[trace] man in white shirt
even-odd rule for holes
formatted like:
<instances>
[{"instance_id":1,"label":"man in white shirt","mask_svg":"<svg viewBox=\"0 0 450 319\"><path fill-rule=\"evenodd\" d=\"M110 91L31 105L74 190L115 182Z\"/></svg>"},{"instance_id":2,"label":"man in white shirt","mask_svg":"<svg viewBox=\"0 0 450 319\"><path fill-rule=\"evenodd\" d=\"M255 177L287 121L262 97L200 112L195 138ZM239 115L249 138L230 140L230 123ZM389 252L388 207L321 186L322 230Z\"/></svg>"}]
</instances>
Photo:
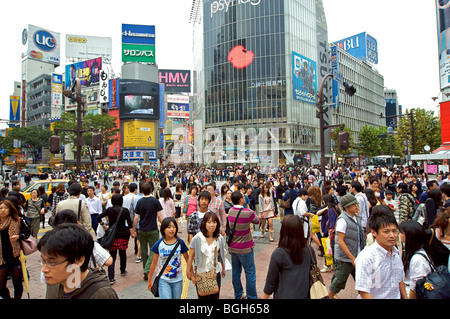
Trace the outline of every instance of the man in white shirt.
<instances>
[{"instance_id":1,"label":"man in white shirt","mask_svg":"<svg viewBox=\"0 0 450 319\"><path fill-rule=\"evenodd\" d=\"M309 218L313 216L314 216L314 214L308 213L307 205L306 204L306 200L308 197L308 193L306 189L300 189L298 193L298 197L296 198L292 204L292 208L294 209L294 215L298 216L302 219L304 227L304 235L307 240L310 236L309 225Z\"/></svg>"},{"instance_id":2,"label":"man in white shirt","mask_svg":"<svg viewBox=\"0 0 450 319\"><path fill-rule=\"evenodd\" d=\"M362 218L362 226L366 231L366 227L369 216L369 204L368 200L366 196L362 191L363 190L362 186L360 182L354 181L352 182L351 183L351 187L350 192L353 193L357 200L359 205L359 210L360 210L359 214Z\"/></svg>"},{"instance_id":3,"label":"man in white shirt","mask_svg":"<svg viewBox=\"0 0 450 319\"><path fill-rule=\"evenodd\" d=\"M88 196L85 200L87 206L91 217L92 227L96 233L98 224L97 219L98 215L102 213L102 207L101 200L96 196L95 195L95 187L93 186L89 186L87 192Z\"/></svg>"},{"instance_id":4,"label":"man in white shirt","mask_svg":"<svg viewBox=\"0 0 450 319\"><path fill-rule=\"evenodd\" d=\"M390 208L385 205L378 205L373 208L368 224L375 241L372 245L365 247L357 257L355 261L355 288L360 294L359 298L366 299L407 299L406 289L404 283L404 270L402 261L397 247L396 246L398 235L398 226L394 215Z\"/></svg>"}]
</instances>

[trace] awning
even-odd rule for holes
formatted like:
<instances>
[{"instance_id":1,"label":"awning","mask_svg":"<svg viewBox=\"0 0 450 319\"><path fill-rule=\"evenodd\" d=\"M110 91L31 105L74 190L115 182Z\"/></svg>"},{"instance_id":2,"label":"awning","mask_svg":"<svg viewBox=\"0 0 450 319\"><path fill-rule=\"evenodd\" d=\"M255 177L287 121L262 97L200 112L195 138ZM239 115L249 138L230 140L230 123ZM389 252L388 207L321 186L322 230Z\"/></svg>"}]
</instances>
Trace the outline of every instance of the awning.
<instances>
[{"instance_id":1,"label":"awning","mask_svg":"<svg viewBox=\"0 0 450 319\"><path fill-rule=\"evenodd\" d=\"M410 160L417 160L421 161L428 160L441 160L450 159L450 145L442 145L442 146L435 150L430 154L418 154L412 155L410 156Z\"/></svg>"}]
</instances>

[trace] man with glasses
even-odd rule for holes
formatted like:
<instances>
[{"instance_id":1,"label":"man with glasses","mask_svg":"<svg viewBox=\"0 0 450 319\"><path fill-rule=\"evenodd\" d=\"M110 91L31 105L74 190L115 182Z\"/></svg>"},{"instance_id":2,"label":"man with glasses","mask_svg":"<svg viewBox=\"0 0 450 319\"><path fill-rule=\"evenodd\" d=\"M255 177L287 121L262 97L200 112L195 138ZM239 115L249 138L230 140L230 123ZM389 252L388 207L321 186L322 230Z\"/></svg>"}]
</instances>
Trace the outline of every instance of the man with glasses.
<instances>
[{"instance_id":1,"label":"man with glasses","mask_svg":"<svg viewBox=\"0 0 450 319\"><path fill-rule=\"evenodd\" d=\"M72 224L62 224L44 234L38 244L38 248L41 254L41 260L42 270L47 286L46 299L118 299L117 293L110 285L106 276L99 270L91 271L88 266L93 251L94 241L90 233L78 225Z\"/></svg>"},{"instance_id":2,"label":"man with glasses","mask_svg":"<svg viewBox=\"0 0 450 319\"><path fill-rule=\"evenodd\" d=\"M356 197L350 194L347 194L341 198L340 204L344 211L338 218L336 224L336 228L337 240L335 244L335 257L336 271L329 288L329 295L330 299L334 299L341 290L344 289L349 275L352 275L355 279L355 260L360 251L364 248L366 242L366 238L362 224L362 219L359 213L359 205Z\"/></svg>"}]
</instances>

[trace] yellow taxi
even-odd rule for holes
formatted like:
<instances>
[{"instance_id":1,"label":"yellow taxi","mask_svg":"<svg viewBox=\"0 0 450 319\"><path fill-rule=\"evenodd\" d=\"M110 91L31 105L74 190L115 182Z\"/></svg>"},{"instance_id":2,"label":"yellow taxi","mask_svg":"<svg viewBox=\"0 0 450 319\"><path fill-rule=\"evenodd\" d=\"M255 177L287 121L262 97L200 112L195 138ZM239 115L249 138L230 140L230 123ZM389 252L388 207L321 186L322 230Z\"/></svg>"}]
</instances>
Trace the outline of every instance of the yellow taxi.
<instances>
[{"instance_id":1,"label":"yellow taxi","mask_svg":"<svg viewBox=\"0 0 450 319\"><path fill-rule=\"evenodd\" d=\"M39 180L31 182L30 185L27 186L22 189L21 194L23 194L25 198L25 200L27 200L32 197L31 196L31 191L34 190L38 190L40 186L44 186L47 194L50 195L52 187L56 187L59 183L63 183L66 189L67 190L69 186L68 185L69 179L56 179L54 180Z\"/></svg>"}]
</instances>

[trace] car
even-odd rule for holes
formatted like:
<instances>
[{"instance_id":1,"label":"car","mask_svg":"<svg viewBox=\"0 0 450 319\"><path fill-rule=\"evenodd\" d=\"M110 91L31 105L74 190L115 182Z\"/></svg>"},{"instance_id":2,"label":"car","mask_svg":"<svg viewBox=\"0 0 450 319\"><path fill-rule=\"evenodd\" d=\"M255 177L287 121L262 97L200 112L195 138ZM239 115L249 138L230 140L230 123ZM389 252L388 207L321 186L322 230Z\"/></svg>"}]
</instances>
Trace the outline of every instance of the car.
<instances>
[{"instance_id":1,"label":"car","mask_svg":"<svg viewBox=\"0 0 450 319\"><path fill-rule=\"evenodd\" d=\"M35 189L36 189L37 191L40 186L44 186L47 194L49 195L51 194L51 190L53 186L57 186L59 183L63 183L66 189L67 190L69 186L68 185L69 179L56 179L54 180L40 180L34 181L29 185L25 187L21 190L21 195L22 193L27 201L31 196L31 191Z\"/></svg>"}]
</instances>

